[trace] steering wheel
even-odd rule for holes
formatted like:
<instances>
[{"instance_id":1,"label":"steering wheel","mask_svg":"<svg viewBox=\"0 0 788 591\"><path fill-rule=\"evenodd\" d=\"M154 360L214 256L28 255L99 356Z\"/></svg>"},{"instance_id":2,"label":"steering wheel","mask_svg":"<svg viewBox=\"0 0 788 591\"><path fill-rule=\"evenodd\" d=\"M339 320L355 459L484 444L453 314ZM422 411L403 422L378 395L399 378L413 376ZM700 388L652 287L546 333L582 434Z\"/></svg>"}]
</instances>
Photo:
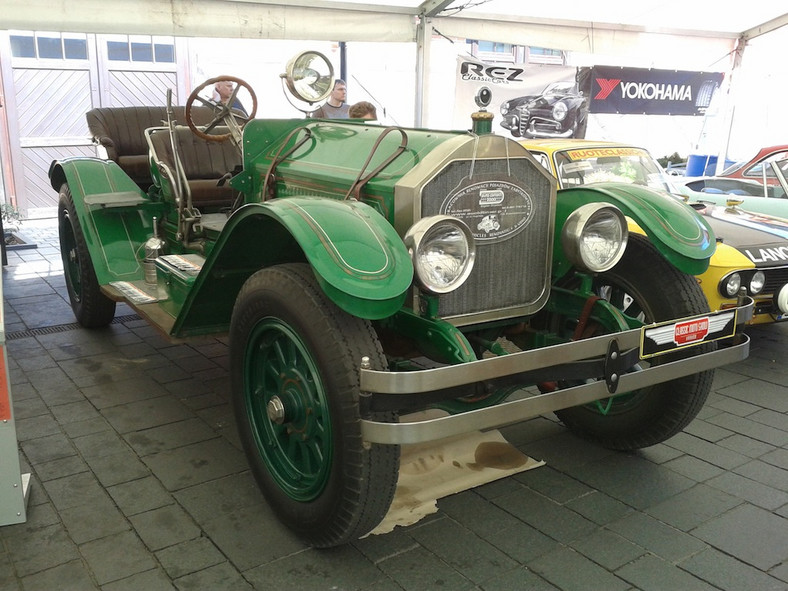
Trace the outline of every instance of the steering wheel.
<instances>
[{"instance_id":1,"label":"steering wheel","mask_svg":"<svg viewBox=\"0 0 788 591\"><path fill-rule=\"evenodd\" d=\"M189 96L185 108L185 117L187 125L195 135L208 141L221 142L226 140L233 136L232 132L223 134L210 134L211 130L221 123L232 129L236 128L239 132L247 122L255 117L257 106L257 97L251 86L242 79L231 76L220 76L207 80L193 90ZM226 104L198 96L205 88L226 80L235 84L232 94ZM193 118L193 108L195 101L200 105L212 108L213 116L210 122L201 128L196 125ZM252 109L249 115L231 107L241 87L249 93L252 99Z\"/></svg>"}]
</instances>

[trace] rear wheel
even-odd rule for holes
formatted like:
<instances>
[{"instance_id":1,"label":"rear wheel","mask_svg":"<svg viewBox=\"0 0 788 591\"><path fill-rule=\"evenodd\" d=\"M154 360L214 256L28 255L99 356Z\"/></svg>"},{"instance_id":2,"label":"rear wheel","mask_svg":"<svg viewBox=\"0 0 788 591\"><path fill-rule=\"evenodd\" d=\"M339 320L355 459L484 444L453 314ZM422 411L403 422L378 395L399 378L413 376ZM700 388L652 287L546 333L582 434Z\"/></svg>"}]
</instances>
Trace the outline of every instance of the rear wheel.
<instances>
[{"instance_id":1,"label":"rear wheel","mask_svg":"<svg viewBox=\"0 0 788 591\"><path fill-rule=\"evenodd\" d=\"M65 182L60 188L58 212L59 242L67 289L72 309L78 322L84 327L93 328L107 326L115 316L116 303L101 292L86 242L76 213L72 195L68 186Z\"/></svg>"},{"instance_id":2,"label":"rear wheel","mask_svg":"<svg viewBox=\"0 0 788 591\"><path fill-rule=\"evenodd\" d=\"M556 415L572 430L607 447L623 450L637 449L661 442L681 431L698 413L709 394L714 371L709 370L613 397L595 404L557 411ZM594 292L626 313L648 323L685 317L708 312L708 304L695 278L681 272L666 261L653 245L641 236L632 235L623 258L612 270L594 279ZM654 358L653 364L661 363L711 351L715 345L711 342L692 349ZM587 337L605 332L601 328L583 335Z\"/></svg>"},{"instance_id":3,"label":"rear wheel","mask_svg":"<svg viewBox=\"0 0 788 591\"><path fill-rule=\"evenodd\" d=\"M369 322L349 315L337 308L323 293L308 265L289 264L263 269L248 279L235 302L230 331L231 367L233 402L241 439L256 480L278 517L309 544L325 547L345 543L368 533L384 518L393 497L399 469L399 446L365 445L361 438L358 377L361 358L366 355L374 369L385 369L385 359L376 336ZM396 420L392 413L374 416L375 420Z\"/></svg>"}]
</instances>

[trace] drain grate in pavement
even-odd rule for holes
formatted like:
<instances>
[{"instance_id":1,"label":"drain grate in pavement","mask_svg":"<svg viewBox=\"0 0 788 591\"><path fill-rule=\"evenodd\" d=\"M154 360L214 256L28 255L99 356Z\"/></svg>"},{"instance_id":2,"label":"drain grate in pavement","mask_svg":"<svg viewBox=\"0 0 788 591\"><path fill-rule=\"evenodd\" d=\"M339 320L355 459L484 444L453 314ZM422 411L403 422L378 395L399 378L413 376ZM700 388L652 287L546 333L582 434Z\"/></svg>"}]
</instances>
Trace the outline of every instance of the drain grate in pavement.
<instances>
[{"instance_id":1,"label":"drain grate in pavement","mask_svg":"<svg viewBox=\"0 0 788 591\"><path fill-rule=\"evenodd\" d=\"M21 331L12 332L5 335L5 340L9 341L22 338L65 332L81 328L78 323L70 323L68 324L58 325L54 326L37 328ZM115 317L110 324L120 324L131 321L140 320L139 316L135 314Z\"/></svg>"}]
</instances>

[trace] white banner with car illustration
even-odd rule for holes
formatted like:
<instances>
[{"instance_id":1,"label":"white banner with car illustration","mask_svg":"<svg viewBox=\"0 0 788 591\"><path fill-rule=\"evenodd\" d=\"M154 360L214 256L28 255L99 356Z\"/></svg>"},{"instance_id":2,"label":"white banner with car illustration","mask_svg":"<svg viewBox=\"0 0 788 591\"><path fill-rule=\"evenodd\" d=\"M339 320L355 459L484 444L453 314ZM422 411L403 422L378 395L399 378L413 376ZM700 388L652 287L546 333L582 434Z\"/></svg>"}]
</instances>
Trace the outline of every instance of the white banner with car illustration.
<instances>
[{"instance_id":1,"label":"white banner with car illustration","mask_svg":"<svg viewBox=\"0 0 788 591\"><path fill-rule=\"evenodd\" d=\"M494 131L516 137L584 137L588 112L588 100L578 91L576 82L577 68L573 67L537 64L492 64L460 56L457 60L457 77L454 118L455 125L461 128L467 125L467 112L474 103L474 97L479 89L486 86L492 90L493 101L489 108L495 115Z\"/></svg>"}]
</instances>

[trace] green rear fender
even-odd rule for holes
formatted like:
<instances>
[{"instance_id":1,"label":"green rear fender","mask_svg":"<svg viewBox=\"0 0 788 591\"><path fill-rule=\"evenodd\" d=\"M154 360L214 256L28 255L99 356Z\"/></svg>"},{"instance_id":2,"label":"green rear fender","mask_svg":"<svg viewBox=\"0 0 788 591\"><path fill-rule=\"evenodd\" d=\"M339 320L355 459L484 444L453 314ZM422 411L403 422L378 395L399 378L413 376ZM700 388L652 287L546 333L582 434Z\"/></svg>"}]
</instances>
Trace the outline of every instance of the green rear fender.
<instances>
[{"instance_id":1,"label":"green rear fender","mask_svg":"<svg viewBox=\"0 0 788 591\"><path fill-rule=\"evenodd\" d=\"M151 201L137 185L115 162L94 158L81 157L52 162L49 172L50 184L55 191L59 191L63 183L68 183L78 218L99 283L104 286L112 281L132 281L144 278L144 272L137 255L142 245L153 233L153 216L161 216L164 209L163 204Z\"/></svg>"},{"instance_id":2,"label":"green rear fender","mask_svg":"<svg viewBox=\"0 0 788 591\"><path fill-rule=\"evenodd\" d=\"M313 197L290 197L261 203L246 204L230 217L216 245L210 254L173 328L176 337L210 331L205 329L212 325L214 329L228 326L235 298L242 285L251 274L266 266L288 262L305 261L310 264L322 289L333 302L352 315L368 319L379 319L389 317L401 308L412 281L413 269L409 255L401 239L390 224L371 207L356 201L342 201Z\"/></svg>"},{"instance_id":3,"label":"green rear fender","mask_svg":"<svg viewBox=\"0 0 788 591\"><path fill-rule=\"evenodd\" d=\"M615 183L599 184L558 190L556 213L555 252L553 273L555 277L565 274L572 266L563 254L560 243L563 226L569 215L580 206L588 203L603 202L614 204L628 217L634 220L644 231L650 240L668 261L683 272L693 275L701 274L708 268L709 260L716 248L716 240L714 232L703 217L687 206L665 193L655 191L644 186Z\"/></svg>"}]
</instances>

